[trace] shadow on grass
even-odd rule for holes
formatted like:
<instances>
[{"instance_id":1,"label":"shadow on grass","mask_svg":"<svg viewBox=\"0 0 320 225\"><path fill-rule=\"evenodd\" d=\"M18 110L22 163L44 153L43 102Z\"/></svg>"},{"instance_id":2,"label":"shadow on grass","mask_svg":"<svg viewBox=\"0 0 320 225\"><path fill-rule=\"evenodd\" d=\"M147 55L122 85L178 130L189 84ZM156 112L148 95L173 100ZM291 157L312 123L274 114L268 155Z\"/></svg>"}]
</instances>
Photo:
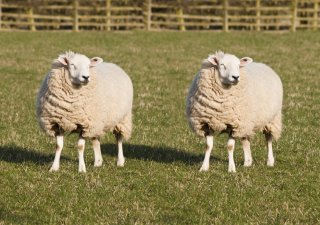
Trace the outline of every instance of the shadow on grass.
<instances>
[{"instance_id":1,"label":"shadow on grass","mask_svg":"<svg viewBox=\"0 0 320 225\"><path fill-rule=\"evenodd\" d=\"M54 157L54 153L50 155L47 155L40 152L34 151L36 150L22 148L17 146L0 146L0 161L4 161L7 162L20 164L26 162L31 162L38 165L44 165L49 163L53 161ZM61 156L61 160L67 160L69 161L71 159Z\"/></svg>"},{"instance_id":2,"label":"shadow on grass","mask_svg":"<svg viewBox=\"0 0 320 225\"><path fill-rule=\"evenodd\" d=\"M192 165L199 164L203 161L204 153L200 154L195 154L172 148L164 146L154 146L156 147L141 145L136 145L124 144L123 148L124 150L124 154L125 158L142 160L149 161L153 161L165 163L181 162L187 165ZM102 154L106 154L112 156L117 156L117 148L116 144L102 144L101 148ZM219 158L214 157L210 159L220 161L226 161Z\"/></svg>"},{"instance_id":3,"label":"shadow on grass","mask_svg":"<svg viewBox=\"0 0 320 225\"><path fill-rule=\"evenodd\" d=\"M203 161L204 153L200 154L196 154L187 152L164 146L156 146L136 145L124 144L124 154L125 158L131 159L135 159L147 161L153 161L165 163L181 162L187 165L199 164ZM5 161L5 162L21 164L21 163L30 162L39 165L43 165L48 164L53 162L54 157L54 153L49 155L30 149L23 148L18 146L0 146L0 161ZM117 156L117 148L116 144L103 144L101 147L103 153L114 157ZM69 161L73 161L72 159L62 156L61 155L61 160ZM213 157L212 160L221 161L226 161L219 158Z\"/></svg>"},{"instance_id":4,"label":"shadow on grass","mask_svg":"<svg viewBox=\"0 0 320 225\"><path fill-rule=\"evenodd\" d=\"M5 207L0 206L0 224L25 224L29 222L30 223L35 223L33 222L37 219L25 215L21 215L22 213L14 213L15 210L6 210Z\"/></svg>"}]
</instances>

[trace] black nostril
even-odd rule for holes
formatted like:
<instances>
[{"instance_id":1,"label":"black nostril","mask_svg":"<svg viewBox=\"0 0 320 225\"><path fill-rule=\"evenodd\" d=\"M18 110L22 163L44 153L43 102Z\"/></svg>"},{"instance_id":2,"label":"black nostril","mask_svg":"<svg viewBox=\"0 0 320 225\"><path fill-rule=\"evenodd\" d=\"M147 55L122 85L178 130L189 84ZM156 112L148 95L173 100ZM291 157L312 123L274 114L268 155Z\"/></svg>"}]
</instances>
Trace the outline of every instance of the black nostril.
<instances>
[{"instance_id":1,"label":"black nostril","mask_svg":"<svg viewBox=\"0 0 320 225\"><path fill-rule=\"evenodd\" d=\"M89 76L82 76L82 78L84 78L86 80L90 79L89 78Z\"/></svg>"},{"instance_id":2,"label":"black nostril","mask_svg":"<svg viewBox=\"0 0 320 225\"><path fill-rule=\"evenodd\" d=\"M239 78L239 76L232 76L232 78L234 78L236 80L240 79Z\"/></svg>"}]
</instances>

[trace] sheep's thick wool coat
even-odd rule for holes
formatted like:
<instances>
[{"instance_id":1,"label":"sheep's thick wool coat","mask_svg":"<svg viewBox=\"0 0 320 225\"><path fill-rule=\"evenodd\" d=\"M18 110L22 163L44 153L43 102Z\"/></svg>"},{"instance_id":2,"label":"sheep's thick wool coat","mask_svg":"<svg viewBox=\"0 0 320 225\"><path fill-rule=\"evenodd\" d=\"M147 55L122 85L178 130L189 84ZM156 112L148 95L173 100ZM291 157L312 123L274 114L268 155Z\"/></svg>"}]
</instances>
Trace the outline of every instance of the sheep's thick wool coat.
<instances>
[{"instance_id":1,"label":"sheep's thick wool coat","mask_svg":"<svg viewBox=\"0 0 320 225\"><path fill-rule=\"evenodd\" d=\"M250 138L257 131L263 131L271 133L276 140L280 137L282 126L281 116L283 92L281 80L278 76L271 68L264 64L260 63L252 63L244 67L240 68L240 80L238 84L234 85L223 85L220 81L218 72L209 61L204 61L201 69L194 79L191 86L188 94L186 111L189 124L193 131L200 136L204 136L209 133L218 132L230 132L233 137L237 138L245 137Z\"/></svg>"},{"instance_id":2,"label":"sheep's thick wool coat","mask_svg":"<svg viewBox=\"0 0 320 225\"><path fill-rule=\"evenodd\" d=\"M132 123L131 119L133 95L133 90L131 81L127 74L122 69L115 65L110 63L102 63L90 69L90 81L87 85L75 86L71 83L68 70L57 62L54 62L51 70L44 79L37 98L37 107L36 111L38 120L41 127L48 135L53 136L60 132L81 132L82 137L98 137L102 135L107 131L112 131L122 135L124 139L128 139L131 135Z\"/></svg>"}]
</instances>

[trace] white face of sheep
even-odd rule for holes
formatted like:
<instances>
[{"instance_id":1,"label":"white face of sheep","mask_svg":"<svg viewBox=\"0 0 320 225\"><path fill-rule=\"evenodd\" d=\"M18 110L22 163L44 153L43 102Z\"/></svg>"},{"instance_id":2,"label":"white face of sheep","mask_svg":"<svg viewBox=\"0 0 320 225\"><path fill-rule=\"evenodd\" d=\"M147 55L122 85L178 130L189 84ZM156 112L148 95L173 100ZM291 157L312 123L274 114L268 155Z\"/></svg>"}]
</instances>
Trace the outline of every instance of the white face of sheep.
<instances>
[{"instance_id":1,"label":"white face of sheep","mask_svg":"<svg viewBox=\"0 0 320 225\"><path fill-rule=\"evenodd\" d=\"M217 53L217 54L209 56L208 61L212 63L218 69L220 81L224 84L229 85L233 85L237 84L240 80L240 67L242 67L252 62L252 59L248 57L244 57L240 59L233 55L220 53Z\"/></svg>"},{"instance_id":2,"label":"white face of sheep","mask_svg":"<svg viewBox=\"0 0 320 225\"><path fill-rule=\"evenodd\" d=\"M86 85L90 80L90 67L93 67L97 65L103 61L100 57L94 57L90 59L83 55L79 54L75 54L71 56L62 56L58 58L59 62L66 66L68 69L70 76L70 77L72 84L77 85Z\"/></svg>"}]
</instances>

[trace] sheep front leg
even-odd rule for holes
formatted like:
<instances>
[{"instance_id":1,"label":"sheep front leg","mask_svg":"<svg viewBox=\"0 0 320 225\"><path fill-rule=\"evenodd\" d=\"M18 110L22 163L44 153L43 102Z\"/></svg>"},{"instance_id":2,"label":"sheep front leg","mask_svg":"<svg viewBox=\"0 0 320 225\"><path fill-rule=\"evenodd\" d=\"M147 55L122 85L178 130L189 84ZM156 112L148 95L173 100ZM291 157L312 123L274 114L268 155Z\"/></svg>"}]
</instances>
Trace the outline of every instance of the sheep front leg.
<instances>
[{"instance_id":1,"label":"sheep front leg","mask_svg":"<svg viewBox=\"0 0 320 225\"><path fill-rule=\"evenodd\" d=\"M101 151L100 142L98 138L93 138L92 141L94 153L94 159L95 159L94 163L94 167L98 167L102 166L103 160L101 153Z\"/></svg>"},{"instance_id":2,"label":"sheep front leg","mask_svg":"<svg viewBox=\"0 0 320 225\"><path fill-rule=\"evenodd\" d=\"M250 142L248 138L244 138L242 139L242 143L244 154L244 166L246 167L250 167L252 164L252 158L250 146Z\"/></svg>"},{"instance_id":3,"label":"sheep front leg","mask_svg":"<svg viewBox=\"0 0 320 225\"><path fill-rule=\"evenodd\" d=\"M124 166L125 160L123 153L122 138L117 138L118 150L118 155L117 166L122 167Z\"/></svg>"},{"instance_id":4,"label":"sheep front leg","mask_svg":"<svg viewBox=\"0 0 320 225\"><path fill-rule=\"evenodd\" d=\"M229 137L227 144L228 153L229 163L228 168L228 172L233 173L231 172L236 172L234 158L233 156L235 144L235 139L231 137Z\"/></svg>"},{"instance_id":5,"label":"sheep front leg","mask_svg":"<svg viewBox=\"0 0 320 225\"><path fill-rule=\"evenodd\" d=\"M208 171L209 169L210 157L213 146L213 135L208 135L205 137L206 141L206 148L204 160L200 169L200 171Z\"/></svg>"},{"instance_id":6,"label":"sheep front leg","mask_svg":"<svg viewBox=\"0 0 320 225\"><path fill-rule=\"evenodd\" d=\"M84 160L84 156L85 142L85 138L84 140L81 136L78 141L78 145L77 148L78 146L79 160L79 170L77 171L82 172L86 173L84 172L86 172L86 168Z\"/></svg>"},{"instance_id":7,"label":"sheep front leg","mask_svg":"<svg viewBox=\"0 0 320 225\"><path fill-rule=\"evenodd\" d=\"M60 170L59 169L60 163L60 158L63 147L63 135L59 134L60 135L56 135L56 149L54 161L52 166L51 167L49 171L51 172L56 171Z\"/></svg>"},{"instance_id":8,"label":"sheep front leg","mask_svg":"<svg viewBox=\"0 0 320 225\"><path fill-rule=\"evenodd\" d=\"M273 167L274 165L274 161L275 161L274 159L272 145L272 135L270 133L266 133L265 136L267 144L268 153L267 166Z\"/></svg>"}]
</instances>

